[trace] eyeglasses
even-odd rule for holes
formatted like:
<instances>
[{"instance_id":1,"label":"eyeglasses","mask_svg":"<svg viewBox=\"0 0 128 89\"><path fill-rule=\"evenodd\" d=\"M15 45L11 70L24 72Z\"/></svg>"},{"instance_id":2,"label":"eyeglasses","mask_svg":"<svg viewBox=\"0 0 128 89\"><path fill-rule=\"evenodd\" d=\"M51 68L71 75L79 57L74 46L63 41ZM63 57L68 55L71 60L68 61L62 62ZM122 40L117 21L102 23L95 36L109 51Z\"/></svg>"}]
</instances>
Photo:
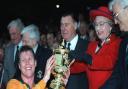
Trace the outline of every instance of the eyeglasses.
<instances>
[{"instance_id":1,"label":"eyeglasses","mask_svg":"<svg viewBox=\"0 0 128 89\"><path fill-rule=\"evenodd\" d=\"M101 26L100 27L105 25L107 22L107 24L111 22L110 21L106 21L106 22L94 23L93 24L94 28L95 27Z\"/></svg>"},{"instance_id":2,"label":"eyeglasses","mask_svg":"<svg viewBox=\"0 0 128 89\"><path fill-rule=\"evenodd\" d=\"M118 16L124 11L122 10L125 10L128 6L125 6L125 7L118 12L119 13L114 13L113 15L114 19L118 20Z\"/></svg>"}]
</instances>

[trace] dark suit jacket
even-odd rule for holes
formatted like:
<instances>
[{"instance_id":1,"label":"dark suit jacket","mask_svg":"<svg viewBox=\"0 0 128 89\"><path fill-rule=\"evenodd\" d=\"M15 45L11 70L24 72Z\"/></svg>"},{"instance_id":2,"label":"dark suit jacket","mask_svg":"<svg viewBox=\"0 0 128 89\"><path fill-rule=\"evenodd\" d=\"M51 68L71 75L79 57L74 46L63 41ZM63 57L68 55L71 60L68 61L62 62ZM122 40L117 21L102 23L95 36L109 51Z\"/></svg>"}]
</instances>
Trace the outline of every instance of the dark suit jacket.
<instances>
[{"instance_id":1,"label":"dark suit jacket","mask_svg":"<svg viewBox=\"0 0 128 89\"><path fill-rule=\"evenodd\" d=\"M117 58L119 58L116 65L114 70L111 76L106 82L100 89L128 89L128 68L126 64L126 48L128 44L128 38L127 37L123 39L120 46L119 53L119 57Z\"/></svg>"},{"instance_id":2,"label":"dark suit jacket","mask_svg":"<svg viewBox=\"0 0 128 89\"><path fill-rule=\"evenodd\" d=\"M46 48L43 47L39 45L36 52L37 66L35 72L36 70L35 75L35 83L36 83L40 80L41 80L44 74L45 70L46 63L48 58L52 55L52 51L50 49Z\"/></svg>"},{"instance_id":3,"label":"dark suit jacket","mask_svg":"<svg viewBox=\"0 0 128 89\"><path fill-rule=\"evenodd\" d=\"M10 79L14 76L16 69L15 70L14 59L14 55L15 45L13 44L8 45L5 49L5 53L4 64L4 73L3 82L6 84L8 81Z\"/></svg>"},{"instance_id":4,"label":"dark suit jacket","mask_svg":"<svg viewBox=\"0 0 128 89\"><path fill-rule=\"evenodd\" d=\"M88 89L88 83L87 78L85 74L86 73L79 73L77 74L71 74L69 78L68 85L67 83L66 89ZM77 44L76 45L75 52L82 53L84 53L86 50L88 45L88 41L86 40L84 40L79 37L78 40Z\"/></svg>"}]
</instances>

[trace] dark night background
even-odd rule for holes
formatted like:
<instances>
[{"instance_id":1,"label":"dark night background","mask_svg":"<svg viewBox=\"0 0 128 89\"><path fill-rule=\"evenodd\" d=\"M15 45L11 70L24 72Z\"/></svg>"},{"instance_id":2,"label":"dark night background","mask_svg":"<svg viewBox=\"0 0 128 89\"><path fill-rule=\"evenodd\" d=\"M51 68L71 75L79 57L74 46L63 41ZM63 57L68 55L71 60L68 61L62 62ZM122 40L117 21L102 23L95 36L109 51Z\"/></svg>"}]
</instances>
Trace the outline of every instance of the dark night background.
<instances>
[{"instance_id":1,"label":"dark night background","mask_svg":"<svg viewBox=\"0 0 128 89\"><path fill-rule=\"evenodd\" d=\"M74 11L78 13L80 12L84 13L85 17L88 18L88 13L90 9L97 8L99 6L103 5L107 5L109 1L110 0L43 0L37 1L39 0L33 0L29 1L29 0L24 1L22 0L23 1L16 0L18 1L9 0L5 1L5 0L4 1L0 3L0 33L1 33L0 37L6 37L8 33L7 28L8 23L12 20L18 18L19 18L27 25L32 23L37 25L42 28L40 31L42 32L42 31L46 24L52 23L53 25L59 23L59 17L64 10L68 10L69 9ZM60 6L61 7L57 9L56 6L56 4L59 4Z\"/></svg>"}]
</instances>

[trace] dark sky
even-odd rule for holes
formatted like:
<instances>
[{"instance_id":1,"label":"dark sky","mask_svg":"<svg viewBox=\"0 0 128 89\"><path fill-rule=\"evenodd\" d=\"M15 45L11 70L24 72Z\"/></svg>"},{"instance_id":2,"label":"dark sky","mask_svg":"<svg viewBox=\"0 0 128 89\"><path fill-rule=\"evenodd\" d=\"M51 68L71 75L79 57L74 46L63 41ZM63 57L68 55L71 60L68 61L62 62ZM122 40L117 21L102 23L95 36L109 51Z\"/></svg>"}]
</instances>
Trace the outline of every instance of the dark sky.
<instances>
[{"instance_id":1,"label":"dark sky","mask_svg":"<svg viewBox=\"0 0 128 89\"><path fill-rule=\"evenodd\" d=\"M6 28L8 23L13 19L17 18L21 18L25 25L32 23L39 24L47 24L52 17L54 21L57 21L60 15L64 10L69 9L73 10L74 11L79 12L81 11L85 13L86 14L88 14L89 9L99 7L97 6L103 5L107 5L107 4L109 0L39 0L41 1L35 0L20 0L22 1L18 0L16 1L10 0L3 1L5 2L1 2L0 5L0 33L6 32L7 29ZM60 4L60 8L58 9L56 8L56 4Z\"/></svg>"}]
</instances>

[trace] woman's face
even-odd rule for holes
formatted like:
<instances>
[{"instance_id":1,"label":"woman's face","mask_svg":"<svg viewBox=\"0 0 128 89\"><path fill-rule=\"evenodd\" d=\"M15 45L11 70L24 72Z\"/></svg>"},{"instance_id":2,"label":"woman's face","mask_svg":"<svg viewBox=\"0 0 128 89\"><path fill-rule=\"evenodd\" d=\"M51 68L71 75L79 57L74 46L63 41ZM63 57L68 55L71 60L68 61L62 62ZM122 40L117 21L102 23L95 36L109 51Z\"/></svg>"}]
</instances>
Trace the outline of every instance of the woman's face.
<instances>
[{"instance_id":1,"label":"woman's face","mask_svg":"<svg viewBox=\"0 0 128 89\"><path fill-rule=\"evenodd\" d=\"M96 33L99 39L103 41L104 40L108 37L111 32L112 26L110 25L111 21L107 18L103 16L97 16L94 21L94 25Z\"/></svg>"}]
</instances>

